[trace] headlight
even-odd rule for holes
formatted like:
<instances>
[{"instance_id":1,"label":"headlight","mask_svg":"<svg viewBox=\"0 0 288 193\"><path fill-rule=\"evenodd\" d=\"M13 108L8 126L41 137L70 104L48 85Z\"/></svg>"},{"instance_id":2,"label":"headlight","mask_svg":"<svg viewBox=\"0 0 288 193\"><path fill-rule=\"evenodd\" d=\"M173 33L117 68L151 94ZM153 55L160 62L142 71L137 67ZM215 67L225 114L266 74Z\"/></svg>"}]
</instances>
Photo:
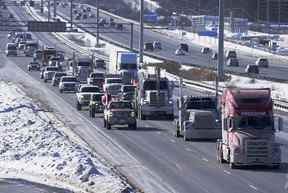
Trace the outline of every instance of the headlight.
<instances>
[{"instance_id":1,"label":"headlight","mask_svg":"<svg viewBox=\"0 0 288 193\"><path fill-rule=\"evenodd\" d=\"M143 100L143 104L148 104L150 102L147 100Z\"/></svg>"},{"instance_id":2,"label":"headlight","mask_svg":"<svg viewBox=\"0 0 288 193\"><path fill-rule=\"evenodd\" d=\"M173 104L173 100L169 100L169 104Z\"/></svg>"},{"instance_id":3,"label":"headlight","mask_svg":"<svg viewBox=\"0 0 288 193\"><path fill-rule=\"evenodd\" d=\"M135 117L135 112L133 111L134 112L130 112L130 116L133 117Z\"/></svg>"},{"instance_id":4,"label":"headlight","mask_svg":"<svg viewBox=\"0 0 288 193\"><path fill-rule=\"evenodd\" d=\"M85 98L84 97L82 94L80 97L81 100Z\"/></svg>"}]
</instances>

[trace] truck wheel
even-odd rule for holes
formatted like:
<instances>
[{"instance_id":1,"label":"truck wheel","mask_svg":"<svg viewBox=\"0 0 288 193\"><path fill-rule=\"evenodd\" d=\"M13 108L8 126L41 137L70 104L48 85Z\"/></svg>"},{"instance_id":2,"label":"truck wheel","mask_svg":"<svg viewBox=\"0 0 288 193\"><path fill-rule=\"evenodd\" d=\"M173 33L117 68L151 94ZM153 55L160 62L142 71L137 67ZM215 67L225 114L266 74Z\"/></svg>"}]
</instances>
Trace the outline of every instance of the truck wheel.
<instances>
[{"instance_id":1,"label":"truck wheel","mask_svg":"<svg viewBox=\"0 0 288 193\"><path fill-rule=\"evenodd\" d=\"M129 124L128 127L130 130L138 128L137 127L137 123L133 123L135 124Z\"/></svg>"},{"instance_id":2,"label":"truck wheel","mask_svg":"<svg viewBox=\"0 0 288 193\"><path fill-rule=\"evenodd\" d=\"M107 130L110 130L111 129L111 125L107 122L106 121L106 126Z\"/></svg>"},{"instance_id":3,"label":"truck wheel","mask_svg":"<svg viewBox=\"0 0 288 193\"><path fill-rule=\"evenodd\" d=\"M47 81L45 78L44 80L45 84Z\"/></svg>"},{"instance_id":4,"label":"truck wheel","mask_svg":"<svg viewBox=\"0 0 288 193\"><path fill-rule=\"evenodd\" d=\"M237 169L237 167L234 163L230 162L229 165L230 169Z\"/></svg>"},{"instance_id":5,"label":"truck wheel","mask_svg":"<svg viewBox=\"0 0 288 193\"><path fill-rule=\"evenodd\" d=\"M177 126L176 132L176 136L178 139L181 135L180 134L180 130Z\"/></svg>"},{"instance_id":6,"label":"truck wheel","mask_svg":"<svg viewBox=\"0 0 288 193\"><path fill-rule=\"evenodd\" d=\"M81 111L82 108L80 103L77 101L76 107L78 111Z\"/></svg>"},{"instance_id":7,"label":"truck wheel","mask_svg":"<svg viewBox=\"0 0 288 193\"><path fill-rule=\"evenodd\" d=\"M221 144L221 142L217 142L216 144L217 152L217 159L218 163L222 164L223 162L224 164L223 154Z\"/></svg>"},{"instance_id":8,"label":"truck wheel","mask_svg":"<svg viewBox=\"0 0 288 193\"><path fill-rule=\"evenodd\" d=\"M170 114L169 116L168 114L168 120L172 120L173 122L174 118L174 114Z\"/></svg>"},{"instance_id":9,"label":"truck wheel","mask_svg":"<svg viewBox=\"0 0 288 193\"><path fill-rule=\"evenodd\" d=\"M61 89L58 90L60 91L58 92L63 93L63 90Z\"/></svg>"},{"instance_id":10,"label":"truck wheel","mask_svg":"<svg viewBox=\"0 0 288 193\"><path fill-rule=\"evenodd\" d=\"M103 119L103 124L106 129L106 121L107 120Z\"/></svg>"},{"instance_id":11,"label":"truck wheel","mask_svg":"<svg viewBox=\"0 0 288 193\"><path fill-rule=\"evenodd\" d=\"M90 116L90 117L95 118L95 108L90 108L89 112Z\"/></svg>"}]
</instances>

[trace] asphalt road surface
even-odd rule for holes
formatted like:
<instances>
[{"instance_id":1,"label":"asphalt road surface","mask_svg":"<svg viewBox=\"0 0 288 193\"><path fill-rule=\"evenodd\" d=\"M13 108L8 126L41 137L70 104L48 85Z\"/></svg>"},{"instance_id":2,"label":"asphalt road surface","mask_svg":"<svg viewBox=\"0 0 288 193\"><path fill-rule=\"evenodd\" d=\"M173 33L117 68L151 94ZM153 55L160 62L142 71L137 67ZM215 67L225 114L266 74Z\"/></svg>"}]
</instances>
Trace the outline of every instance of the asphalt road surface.
<instances>
[{"instance_id":1,"label":"asphalt road surface","mask_svg":"<svg viewBox=\"0 0 288 193\"><path fill-rule=\"evenodd\" d=\"M0 72L0 77L11 78L8 73L14 72L14 78L17 77L18 81L29 79L31 86L36 85L43 93L43 97L49 94L54 96L54 103L61 102L62 106L57 107L61 110L70 107L75 108L67 113L75 119L81 116L81 120L87 124L95 127L89 130L85 127L79 127L71 128L77 133L93 148L97 151L102 151L95 144L100 142L95 139L100 131L111 138L115 143L120 144L122 148L139 161L140 165L132 165L128 163L115 164L114 167L120 170L129 168L131 172L139 167L143 167L148 169L154 173L157 178L149 179L161 185L170 187L161 192L170 192L185 193L189 192L206 193L253 193L257 192L266 193L284 193L288 191L285 188L287 181L286 177L288 170L287 164L288 158L287 144L282 144L283 162L281 169L277 170L262 168L251 168L231 170L228 165L218 165L216 159L216 150L214 141L197 141L185 142L180 138L175 138L175 124L171 121L160 121L152 120L138 121L138 128L135 130L129 130L125 128L115 128L111 130L107 130L103 128L103 119L100 114L94 119L90 119L86 111L76 112L75 107L76 102L74 94L60 94L57 88L53 87L48 83L44 83L39 78L39 72L31 72L28 74L26 67L31 58L19 57L12 57L8 58L1 53L0 58L4 66ZM71 53L70 49L62 45L49 34L45 33L38 33L34 35L48 45L57 45L58 48L62 48L67 54ZM19 8L14 7L13 10L22 20L30 18ZM203 92L184 87L184 94L191 94L198 95ZM1 38L1 49L3 49L7 41L5 34ZM144 180L140 177L136 180L139 184L146 185ZM178 92L176 87L174 97L176 97ZM111 155L111 159L115 156L122 156L120 155ZM118 163L122 160L116 160ZM154 190L149 192L158 192ZM285 117L287 120L287 113Z\"/></svg>"}]
</instances>

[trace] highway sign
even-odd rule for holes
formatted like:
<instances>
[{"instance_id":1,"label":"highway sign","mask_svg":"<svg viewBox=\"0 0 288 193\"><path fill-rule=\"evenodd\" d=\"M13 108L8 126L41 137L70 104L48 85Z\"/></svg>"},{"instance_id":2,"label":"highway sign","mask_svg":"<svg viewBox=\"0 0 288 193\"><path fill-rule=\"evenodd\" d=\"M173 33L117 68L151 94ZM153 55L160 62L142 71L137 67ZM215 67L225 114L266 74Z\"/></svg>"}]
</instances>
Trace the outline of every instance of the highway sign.
<instances>
[{"instance_id":1,"label":"highway sign","mask_svg":"<svg viewBox=\"0 0 288 193\"><path fill-rule=\"evenodd\" d=\"M38 21L28 21L28 31L35 32L65 32L66 30L66 23L64 22L56 21L56 22Z\"/></svg>"}]
</instances>

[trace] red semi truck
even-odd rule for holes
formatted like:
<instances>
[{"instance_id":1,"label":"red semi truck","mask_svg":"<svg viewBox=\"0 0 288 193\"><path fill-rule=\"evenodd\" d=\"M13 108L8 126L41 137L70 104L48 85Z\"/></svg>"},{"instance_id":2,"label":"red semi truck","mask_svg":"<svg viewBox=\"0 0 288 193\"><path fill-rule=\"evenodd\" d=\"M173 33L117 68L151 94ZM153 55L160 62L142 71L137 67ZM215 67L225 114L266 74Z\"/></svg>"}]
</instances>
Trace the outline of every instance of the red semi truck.
<instances>
[{"instance_id":1,"label":"red semi truck","mask_svg":"<svg viewBox=\"0 0 288 193\"><path fill-rule=\"evenodd\" d=\"M222 123L222 139L217 139L217 159L220 163L229 162L230 168L234 168L238 166L249 166L258 165L267 166L275 168L279 168L281 161L281 152L280 145L275 140L275 133L276 129L274 125L276 122L273 112L273 102L271 98L271 92L269 88L254 89L232 88L225 88L221 99ZM277 118L278 130L281 130L282 126L282 118Z\"/></svg>"}]
</instances>

